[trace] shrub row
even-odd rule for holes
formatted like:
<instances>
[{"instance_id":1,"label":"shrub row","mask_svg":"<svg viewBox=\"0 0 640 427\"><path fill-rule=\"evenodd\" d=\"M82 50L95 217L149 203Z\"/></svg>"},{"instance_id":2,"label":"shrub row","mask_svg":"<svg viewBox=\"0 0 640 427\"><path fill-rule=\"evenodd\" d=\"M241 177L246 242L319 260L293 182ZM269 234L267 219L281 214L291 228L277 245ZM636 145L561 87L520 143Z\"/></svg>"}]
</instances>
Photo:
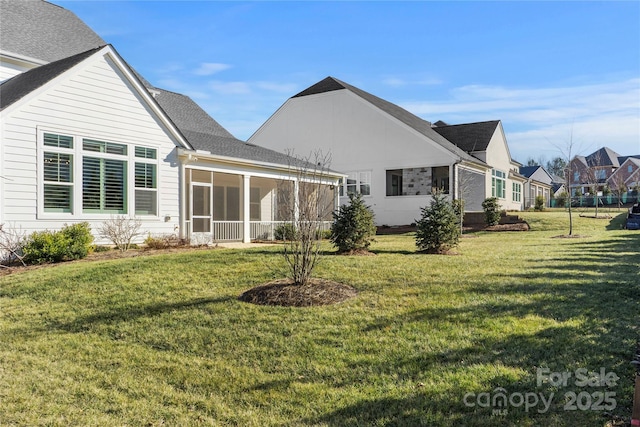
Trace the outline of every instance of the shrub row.
<instances>
[{"instance_id":1,"label":"shrub row","mask_svg":"<svg viewBox=\"0 0 640 427\"><path fill-rule=\"evenodd\" d=\"M66 225L59 231L54 232L47 230L33 233L27 237L22 247L23 259L25 263L30 264L54 263L64 261L80 259L86 257L90 250L93 239L89 224L85 222L70 225Z\"/></svg>"}]
</instances>

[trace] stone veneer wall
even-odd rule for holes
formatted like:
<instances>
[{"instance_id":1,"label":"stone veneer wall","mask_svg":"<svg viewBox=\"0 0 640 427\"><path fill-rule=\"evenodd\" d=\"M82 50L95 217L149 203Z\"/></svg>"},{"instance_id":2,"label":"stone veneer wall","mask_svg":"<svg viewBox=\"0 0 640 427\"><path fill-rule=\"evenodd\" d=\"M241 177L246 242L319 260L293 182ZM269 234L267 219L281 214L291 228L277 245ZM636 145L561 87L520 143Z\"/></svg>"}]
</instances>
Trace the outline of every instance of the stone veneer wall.
<instances>
[{"instance_id":1,"label":"stone veneer wall","mask_svg":"<svg viewBox=\"0 0 640 427\"><path fill-rule=\"evenodd\" d=\"M430 167L426 167L422 168L415 168L403 169L403 184L402 195L427 195L431 194L432 180L431 172L432 168Z\"/></svg>"}]
</instances>

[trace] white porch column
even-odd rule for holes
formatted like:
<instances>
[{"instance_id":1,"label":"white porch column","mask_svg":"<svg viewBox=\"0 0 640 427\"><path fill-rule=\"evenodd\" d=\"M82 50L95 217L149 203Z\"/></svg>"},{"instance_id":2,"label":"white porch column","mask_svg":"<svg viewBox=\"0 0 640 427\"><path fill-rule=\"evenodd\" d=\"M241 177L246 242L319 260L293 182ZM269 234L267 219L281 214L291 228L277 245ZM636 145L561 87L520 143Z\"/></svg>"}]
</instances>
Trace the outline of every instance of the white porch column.
<instances>
[{"instance_id":1,"label":"white porch column","mask_svg":"<svg viewBox=\"0 0 640 427\"><path fill-rule=\"evenodd\" d=\"M243 175L243 243L251 243L250 226L250 183L251 175Z\"/></svg>"},{"instance_id":2,"label":"white porch column","mask_svg":"<svg viewBox=\"0 0 640 427\"><path fill-rule=\"evenodd\" d=\"M186 195L187 189L187 183L185 169L185 165L182 159L179 158L179 186L178 190L179 192L178 196L179 204L179 238L182 239L188 238L186 230L186 207L187 199Z\"/></svg>"},{"instance_id":3,"label":"white porch column","mask_svg":"<svg viewBox=\"0 0 640 427\"><path fill-rule=\"evenodd\" d=\"M450 165L449 166L449 177L450 199L453 200L457 199L457 189L456 170L455 163Z\"/></svg>"},{"instance_id":4,"label":"white porch column","mask_svg":"<svg viewBox=\"0 0 640 427\"><path fill-rule=\"evenodd\" d=\"M295 178L294 183L294 224L298 224L299 220L299 180Z\"/></svg>"}]
</instances>

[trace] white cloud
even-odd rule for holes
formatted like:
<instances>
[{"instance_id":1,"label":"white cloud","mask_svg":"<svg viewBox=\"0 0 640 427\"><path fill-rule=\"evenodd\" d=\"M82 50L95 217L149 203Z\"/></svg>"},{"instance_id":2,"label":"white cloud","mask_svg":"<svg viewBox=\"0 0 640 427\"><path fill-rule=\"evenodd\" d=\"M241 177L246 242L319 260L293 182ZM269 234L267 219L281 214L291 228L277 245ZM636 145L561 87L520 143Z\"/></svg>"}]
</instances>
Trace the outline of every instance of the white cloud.
<instances>
[{"instance_id":1,"label":"white cloud","mask_svg":"<svg viewBox=\"0 0 640 427\"><path fill-rule=\"evenodd\" d=\"M529 89L475 85L459 87L450 92L452 99L439 102L404 102L402 106L413 113L433 121L440 119L450 123L470 122L497 119L502 120L512 156L518 160L545 155L552 157L559 154L556 145L565 146L573 129L573 140L587 154L605 145L622 154L640 154L640 79L634 78L621 81L575 86Z\"/></svg>"},{"instance_id":2,"label":"white cloud","mask_svg":"<svg viewBox=\"0 0 640 427\"><path fill-rule=\"evenodd\" d=\"M208 83L208 87L212 90L218 93L223 94L247 94L251 93L250 85L246 82L238 82L212 81Z\"/></svg>"},{"instance_id":3,"label":"white cloud","mask_svg":"<svg viewBox=\"0 0 640 427\"><path fill-rule=\"evenodd\" d=\"M298 89L298 85L294 83L282 83L262 81L256 83L256 87L260 89L272 92L282 93L290 96L294 94Z\"/></svg>"},{"instance_id":4,"label":"white cloud","mask_svg":"<svg viewBox=\"0 0 640 427\"><path fill-rule=\"evenodd\" d=\"M220 63L202 63L198 68L193 71L193 74L203 76L207 76L212 75L231 68L231 65Z\"/></svg>"},{"instance_id":5,"label":"white cloud","mask_svg":"<svg viewBox=\"0 0 640 427\"><path fill-rule=\"evenodd\" d=\"M388 77L382 80L383 85L386 85L393 87L400 87L412 85L415 86L426 86L439 85L444 82L440 79L431 77L423 78L409 79L405 79L398 77Z\"/></svg>"}]
</instances>

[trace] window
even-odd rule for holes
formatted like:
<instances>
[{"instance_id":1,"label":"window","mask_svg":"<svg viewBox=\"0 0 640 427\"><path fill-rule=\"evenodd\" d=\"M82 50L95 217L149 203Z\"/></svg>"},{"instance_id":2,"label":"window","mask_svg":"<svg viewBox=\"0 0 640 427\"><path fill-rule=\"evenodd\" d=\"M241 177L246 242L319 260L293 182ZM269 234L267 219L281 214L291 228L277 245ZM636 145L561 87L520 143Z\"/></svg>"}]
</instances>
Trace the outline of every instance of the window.
<instances>
[{"instance_id":1,"label":"window","mask_svg":"<svg viewBox=\"0 0 640 427\"><path fill-rule=\"evenodd\" d=\"M125 144L103 141L75 136L44 132L41 137L42 153L40 158L41 168L39 175L42 180L40 208L46 213L88 214L120 214L157 215L157 182L158 176L157 149L144 147L135 147L131 149ZM128 183L130 176L134 178L134 189L129 190ZM134 204L130 207L128 202L133 196Z\"/></svg>"},{"instance_id":2,"label":"window","mask_svg":"<svg viewBox=\"0 0 640 427\"><path fill-rule=\"evenodd\" d=\"M516 182L512 183L512 200L515 202L520 202L521 200L521 195L522 187L520 183L514 183Z\"/></svg>"},{"instance_id":3,"label":"window","mask_svg":"<svg viewBox=\"0 0 640 427\"><path fill-rule=\"evenodd\" d=\"M397 170L386 170L386 196L400 196L404 194L403 185L403 172L402 168Z\"/></svg>"},{"instance_id":4,"label":"window","mask_svg":"<svg viewBox=\"0 0 640 427\"><path fill-rule=\"evenodd\" d=\"M121 214L127 212L127 161L120 160L92 157L87 156L82 159L83 173L82 205L84 213L98 213Z\"/></svg>"},{"instance_id":5,"label":"window","mask_svg":"<svg viewBox=\"0 0 640 427\"><path fill-rule=\"evenodd\" d=\"M441 191L445 194L449 194L449 166L441 166L439 167L432 167L432 191Z\"/></svg>"},{"instance_id":6,"label":"window","mask_svg":"<svg viewBox=\"0 0 640 427\"><path fill-rule=\"evenodd\" d=\"M633 171L633 167L632 165L628 165L627 169L628 173L634 172Z\"/></svg>"},{"instance_id":7,"label":"window","mask_svg":"<svg viewBox=\"0 0 640 427\"><path fill-rule=\"evenodd\" d=\"M595 171L595 175L597 180L602 180L606 179L606 170L602 169L599 169Z\"/></svg>"},{"instance_id":8,"label":"window","mask_svg":"<svg viewBox=\"0 0 640 427\"><path fill-rule=\"evenodd\" d=\"M506 176L505 172L499 170L493 169L492 172L492 197L502 198L502 199L506 198Z\"/></svg>"},{"instance_id":9,"label":"window","mask_svg":"<svg viewBox=\"0 0 640 427\"><path fill-rule=\"evenodd\" d=\"M371 195L371 171L358 171L349 173L345 183L343 183L344 186L340 188L340 196L351 194L361 194L365 196Z\"/></svg>"},{"instance_id":10,"label":"window","mask_svg":"<svg viewBox=\"0 0 640 427\"><path fill-rule=\"evenodd\" d=\"M156 149L141 147L135 147L135 211L136 215L157 215L157 184L156 180L157 176ZM150 163L147 159L155 160Z\"/></svg>"},{"instance_id":11,"label":"window","mask_svg":"<svg viewBox=\"0 0 640 427\"><path fill-rule=\"evenodd\" d=\"M43 206L45 212L54 212L71 213L73 208L73 155L71 149L73 149L73 137L68 136L45 133L43 142L45 149L42 160L43 162L43 197L44 201Z\"/></svg>"},{"instance_id":12,"label":"window","mask_svg":"<svg viewBox=\"0 0 640 427\"><path fill-rule=\"evenodd\" d=\"M579 182L580 176L579 172L577 170L575 173L574 171L573 177L573 181L575 182Z\"/></svg>"}]
</instances>

